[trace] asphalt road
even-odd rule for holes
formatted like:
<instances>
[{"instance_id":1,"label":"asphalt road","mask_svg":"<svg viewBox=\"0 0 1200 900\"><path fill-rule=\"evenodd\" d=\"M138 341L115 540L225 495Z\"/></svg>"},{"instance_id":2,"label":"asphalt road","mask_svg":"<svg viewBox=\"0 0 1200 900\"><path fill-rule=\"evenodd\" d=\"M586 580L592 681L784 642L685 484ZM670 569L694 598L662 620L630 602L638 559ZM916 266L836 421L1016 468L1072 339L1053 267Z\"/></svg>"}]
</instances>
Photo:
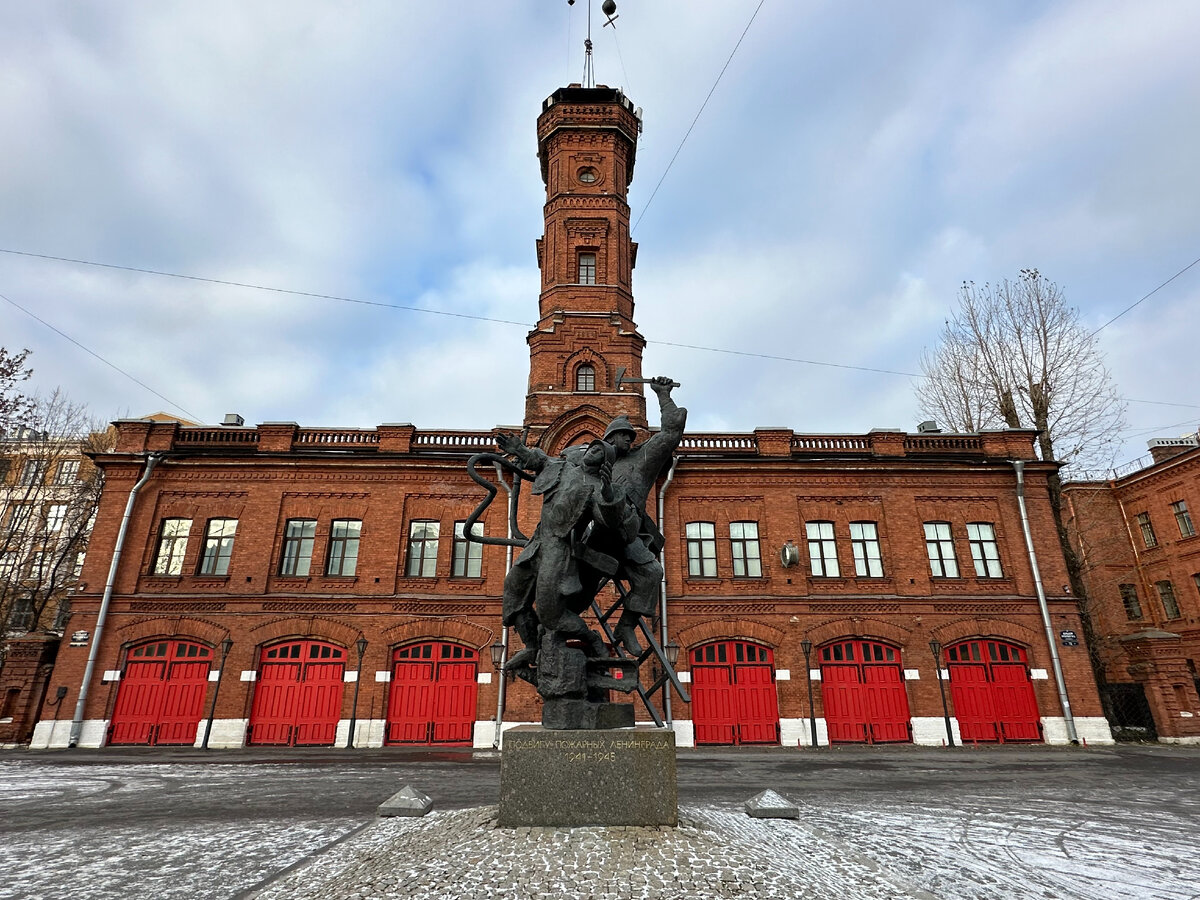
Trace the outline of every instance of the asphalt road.
<instances>
[{"instance_id":1,"label":"asphalt road","mask_svg":"<svg viewBox=\"0 0 1200 900\"><path fill-rule=\"evenodd\" d=\"M433 797L438 810L495 804L499 791L499 757L490 753L408 751L106 749L46 752L7 751L0 760L0 899L19 900L47 897L99 898L125 896L132 886L157 897L238 897L370 822L377 804L408 783ZM1102 748L999 747L983 749L887 748L680 750L678 758L680 803L684 806L728 806L770 787L799 803L810 826L853 837L856 847L901 868L929 866L914 836L910 853L879 821L921 822L920 833L959 844L964 858L997 853L1036 858L1044 841L1071 858L1071 841L1108 842L1113 860L1132 853L1146 869L1131 894L1101 892L1095 896L1139 896L1137 885L1168 883L1197 886L1157 896L1200 897L1200 880L1188 850L1200 840L1200 748L1156 746ZM1026 878L1042 885L1037 896L1071 896L1052 874L1034 866Z\"/></svg>"}]
</instances>

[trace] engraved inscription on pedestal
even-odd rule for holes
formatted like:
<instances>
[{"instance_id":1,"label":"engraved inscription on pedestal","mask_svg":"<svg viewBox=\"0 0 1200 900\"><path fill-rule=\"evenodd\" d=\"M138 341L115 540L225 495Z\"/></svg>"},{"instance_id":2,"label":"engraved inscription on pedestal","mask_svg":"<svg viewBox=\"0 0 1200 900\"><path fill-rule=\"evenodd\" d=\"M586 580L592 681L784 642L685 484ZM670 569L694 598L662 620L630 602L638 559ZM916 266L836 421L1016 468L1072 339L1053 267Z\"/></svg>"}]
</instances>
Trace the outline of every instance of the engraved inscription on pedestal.
<instances>
[{"instance_id":1,"label":"engraved inscription on pedestal","mask_svg":"<svg viewBox=\"0 0 1200 900\"><path fill-rule=\"evenodd\" d=\"M678 820L675 743L674 731L649 727L607 730L551 730L536 726L521 726L505 732L501 768L501 791L498 822L499 826L676 825Z\"/></svg>"}]
</instances>

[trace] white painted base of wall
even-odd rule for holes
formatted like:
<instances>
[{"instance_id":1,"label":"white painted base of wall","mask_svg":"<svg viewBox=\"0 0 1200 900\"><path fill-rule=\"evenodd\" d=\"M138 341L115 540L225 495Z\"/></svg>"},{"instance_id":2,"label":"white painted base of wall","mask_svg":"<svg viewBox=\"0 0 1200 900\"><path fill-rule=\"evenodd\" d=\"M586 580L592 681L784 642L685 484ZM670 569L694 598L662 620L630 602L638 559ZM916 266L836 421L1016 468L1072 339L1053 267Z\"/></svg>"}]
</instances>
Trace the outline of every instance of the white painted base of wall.
<instances>
[{"instance_id":1,"label":"white painted base of wall","mask_svg":"<svg viewBox=\"0 0 1200 900\"><path fill-rule=\"evenodd\" d=\"M780 718L780 741L782 746L789 747L812 747L812 733L811 722L809 718ZM829 742L826 722L823 717L818 717L816 721L818 746L827 746Z\"/></svg>"},{"instance_id":2,"label":"white painted base of wall","mask_svg":"<svg viewBox=\"0 0 1200 900\"><path fill-rule=\"evenodd\" d=\"M1074 720L1077 734L1081 742L1085 741L1089 745L1111 745L1115 743L1107 720L1101 716L1096 717L1075 717ZM1044 743L1057 745L1069 743L1064 717L1042 717Z\"/></svg>"},{"instance_id":3,"label":"white painted base of wall","mask_svg":"<svg viewBox=\"0 0 1200 900\"><path fill-rule=\"evenodd\" d=\"M690 720L675 719L672 724L672 729L675 733L676 739L676 747L695 747L693 722Z\"/></svg>"},{"instance_id":4,"label":"white painted base of wall","mask_svg":"<svg viewBox=\"0 0 1200 900\"><path fill-rule=\"evenodd\" d=\"M947 740L945 721L945 717L911 717L913 744L928 746L946 746ZM952 735L956 745L962 744L958 721L955 717L950 717Z\"/></svg>"},{"instance_id":5,"label":"white painted base of wall","mask_svg":"<svg viewBox=\"0 0 1200 900\"><path fill-rule=\"evenodd\" d=\"M1193 745L1200 744L1200 736L1182 736L1178 737L1159 737L1159 742L1164 743L1186 745Z\"/></svg>"},{"instance_id":6,"label":"white painted base of wall","mask_svg":"<svg viewBox=\"0 0 1200 900\"><path fill-rule=\"evenodd\" d=\"M237 749L243 747L245 743L248 719L214 719L209 737L208 749ZM199 724L194 745L197 749L202 747L207 719L202 719Z\"/></svg>"},{"instance_id":7,"label":"white painted base of wall","mask_svg":"<svg viewBox=\"0 0 1200 900\"><path fill-rule=\"evenodd\" d=\"M44 720L36 724L30 745L30 749L64 749L69 746L70 730L70 720ZM98 748L103 746L107 733L109 720L83 720L78 746L82 748Z\"/></svg>"}]
</instances>

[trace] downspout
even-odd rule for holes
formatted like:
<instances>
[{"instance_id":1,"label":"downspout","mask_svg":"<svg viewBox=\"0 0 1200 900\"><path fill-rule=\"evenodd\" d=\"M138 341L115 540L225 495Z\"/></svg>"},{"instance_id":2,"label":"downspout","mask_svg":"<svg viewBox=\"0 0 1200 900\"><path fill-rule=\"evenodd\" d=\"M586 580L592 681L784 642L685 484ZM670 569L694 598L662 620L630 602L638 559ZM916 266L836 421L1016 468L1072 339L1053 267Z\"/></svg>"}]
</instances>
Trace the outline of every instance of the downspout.
<instances>
[{"instance_id":1,"label":"downspout","mask_svg":"<svg viewBox=\"0 0 1200 900\"><path fill-rule=\"evenodd\" d=\"M663 572L660 588L660 646L665 649L668 642L667 596L667 583L665 563L665 542L664 547L660 550L659 559ZM657 524L661 533L663 526L665 499L665 494L673 479L679 459L674 455L665 482L658 493L657 510ZM664 706L664 722L668 727L673 725L672 700L669 683L663 686Z\"/></svg>"},{"instance_id":2,"label":"downspout","mask_svg":"<svg viewBox=\"0 0 1200 900\"><path fill-rule=\"evenodd\" d=\"M84 712L91 680L99 652L106 617L110 605L119 564L137 494L149 479L156 465L162 458L162 453L152 453L148 456L145 471L130 492L117 537L102 600L98 614L74 714L70 727L68 746L72 748L77 747L82 727Z\"/></svg>"},{"instance_id":3,"label":"downspout","mask_svg":"<svg viewBox=\"0 0 1200 900\"><path fill-rule=\"evenodd\" d=\"M1078 745L1079 741L1071 708L1046 598L1037 561L1025 500L1024 461L1010 460L1016 474L1017 496L1022 526L1043 624L1045 629L1056 686L1070 743Z\"/></svg>"}]
</instances>

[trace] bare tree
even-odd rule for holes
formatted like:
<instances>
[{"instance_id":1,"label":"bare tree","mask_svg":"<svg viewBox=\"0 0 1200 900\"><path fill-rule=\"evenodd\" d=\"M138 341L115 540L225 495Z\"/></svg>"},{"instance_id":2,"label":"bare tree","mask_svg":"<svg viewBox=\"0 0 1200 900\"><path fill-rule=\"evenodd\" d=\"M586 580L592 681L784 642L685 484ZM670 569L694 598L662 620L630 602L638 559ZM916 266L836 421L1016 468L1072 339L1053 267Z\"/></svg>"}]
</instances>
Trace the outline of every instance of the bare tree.
<instances>
[{"instance_id":1,"label":"bare tree","mask_svg":"<svg viewBox=\"0 0 1200 900\"><path fill-rule=\"evenodd\" d=\"M1004 280L995 285L962 284L958 307L944 327L939 347L922 358L923 378L915 390L924 411L953 429L971 431L992 427L1036 428L1039 432L1037 447L1041 458L1077 468L1099 467L1112 462L1124 421L1125 405L1116 392L1093 335L1081 324L1078 310L1068 305L1060 286L1042 277L1037 269L1025 269L1016 281Z\"/></svg>"},{"instance_id":2,"label":"bare tree","mask_svg":"<svg viewBox=\"0 0 1200 900\"><path fill-rule=\"evenodd\" d=\"M17 390L17 386L22 382L28 380L33 374L27 363L27 359L30 353L28 349L16 354L12 354L0 346L0 438L17 423L26 423L33 412L34 401Z\"/></svg>"},{"instance_id":3,"label":"bare tree","mask_svg":"<svg viewBox=\"0 0 1200 900\"><path fill-rule=\"evenodd\" d=\"M1117 393L1092 333L1081 323L1078 310L1068 305L1061 287L1028 268L1014 281L1005 279L995 285L963 283L957 307L943 329L939 346L921 358L923 378L915 388L923 413L955 430L969 431L1006 426L1038 429L1037 449L1041 459L1061 463L1066 471L1111 466L1124 423L1125 405ZM1048 481L1058 535L1093 654L1097 653L1095 641L1090 639L1091 619L1079 563L1064 526L1061 474L1055 472Z\"/></svg>"},{"instance_id":4,"label":"bare tree","mask_svg":"<svg viewBox=\"0 0 1200 900\"><path fill-rule=\"evenodd\" d=\"M33 419L38 427L13 426L0 442L0 457L9 461L8 471L0 481L0 633L52 632L61 629L87 544L102 485L101 475L85 454L109 448L114 436L92 419L85 406L71 402L65 394L57 390L45 398L34 398Z\"/></svg>"}]
</instances>

